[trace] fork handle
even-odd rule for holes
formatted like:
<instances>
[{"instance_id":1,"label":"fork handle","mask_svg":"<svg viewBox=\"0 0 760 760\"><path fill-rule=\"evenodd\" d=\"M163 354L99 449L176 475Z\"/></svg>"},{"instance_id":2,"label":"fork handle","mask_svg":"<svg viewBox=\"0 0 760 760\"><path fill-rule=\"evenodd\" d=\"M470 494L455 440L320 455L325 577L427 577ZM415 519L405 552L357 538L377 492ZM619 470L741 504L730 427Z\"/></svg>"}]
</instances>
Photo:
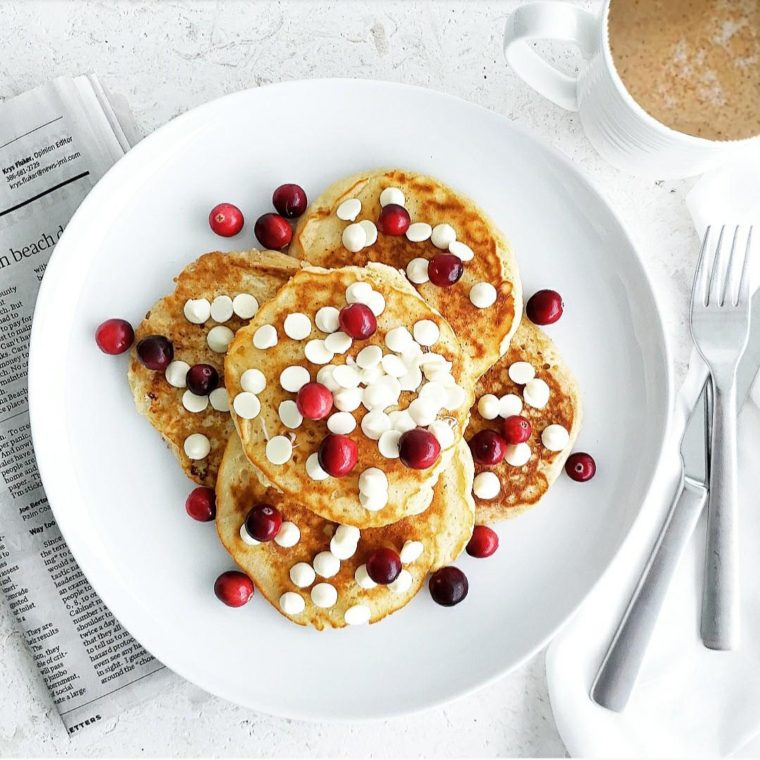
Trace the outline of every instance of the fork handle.
<instances>
[{"instance_id":1,"label":"fork handle","mask_svg":"<svg viewBox=\"0 0 760 760\"><path fill-rule=\"evenodd\" d=\"M733 650L738 648L740 631L739 604L737 458L737 417L736 378L734 374L724 382L714 382L714 406L706 552L701 624L701 636L706 647L718 650Z\"/></svg>"}]
</instances>

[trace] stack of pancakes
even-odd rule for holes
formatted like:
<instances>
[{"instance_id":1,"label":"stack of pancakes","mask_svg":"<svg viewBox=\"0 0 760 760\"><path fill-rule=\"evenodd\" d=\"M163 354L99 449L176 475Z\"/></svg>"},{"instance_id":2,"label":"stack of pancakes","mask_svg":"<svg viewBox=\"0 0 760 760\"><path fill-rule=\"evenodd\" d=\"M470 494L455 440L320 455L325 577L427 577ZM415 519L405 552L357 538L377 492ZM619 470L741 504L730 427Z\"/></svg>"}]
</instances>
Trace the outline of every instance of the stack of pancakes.
<instances>
[{"instance_id":1,"label":"stack of pancakes","mask_svg":"<svg viewBox=\"0 0 760 760\"><path fill-rule=\"evenodd\" d=\"M154 305L136 331L137 340L160 333L173 341L175 362L214 365L226 393L217 392L207 404L181 386L182 364L165 373L145 369L133 351L128 377L138 409L167 440L187 475L196 483L216 488L218 534L232 558L276 608L296 623L321 629L380 619L407 604L423 584L428 573L453 562L466 546L475 524L489 524L515 515L539 501L561 470L580 428L581 413L577 386L545 333L522 316L522 290L513 254L492 221L470 201L435 179L398 170L364 173L337 182L316 199L299 221L288 252L206 253L179 274L174 292ZM498 409L513 415L517 406L533 427L519 464L513 456L490 468L473 463L467 441L478 431L499 426ZM414 223L424 223L441 233L415 242L404 236L378 234L375 241L355 253L343 246L343 232L350 223L376 223L382 209L381 197L402 200ZM318 444L338 423L358 448L358 463L346 477L329 477L317 463ZM414 426L428 429L440 443L441 452L433 467L414 470L398 458L398 435ZM247 512L261 502L276 506L289 527L287 540L256 543L244 532ZM299 384L318 381L333 391L336 421L303 419L294 403ZM464 260L464 273L456 284L442 288L409 271L441 252L444 245ZM377 331L366 340L345 338L334 317L352 302L366 302L377 318ZM366 576L366 556L379 547L391 547L402 556L403 572L392 585L376 585ZM541 433L552 424L567 431L567 444L558 452L544 447ZM548 388L548 402L525 392L525 368ZM360 203L353 220L336 212L346 199ZM340 564L314 561L332 548ZM245 307L231 311L225 305L245 293ZM496 295L483 301L471 295L479 286ZM192 304L216 303L209 317ZM313 589L330 585L329 604ZM335 544L350 535L353 553ZM522 372L509 371L518 362Z\"/></svg>"}]
</instances>

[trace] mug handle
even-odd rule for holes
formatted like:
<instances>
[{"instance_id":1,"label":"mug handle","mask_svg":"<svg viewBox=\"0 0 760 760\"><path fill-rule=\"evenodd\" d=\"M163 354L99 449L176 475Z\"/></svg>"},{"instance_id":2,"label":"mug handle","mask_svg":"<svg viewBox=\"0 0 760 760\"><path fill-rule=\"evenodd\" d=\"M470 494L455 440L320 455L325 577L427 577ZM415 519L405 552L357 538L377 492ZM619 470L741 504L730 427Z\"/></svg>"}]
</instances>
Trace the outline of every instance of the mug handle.
<instances>
[{"instance_id":1,"label":"mug handle","mask_svg":"<svg viewBox=\"0 0 760 760\"><path fill-rule=\"evenodd\" d=\"M570 42L578 46L586 59L596 52L599 19L584 9L561 2L536 2L520 6L510 15L507 21L504 39L504 50L507 61L516 74L543 96L565 109L578 111L577 90L577 77L569 76L554 67L536 53L529 43L533 40L553 39Z\"/></svg>"}]
</instances>

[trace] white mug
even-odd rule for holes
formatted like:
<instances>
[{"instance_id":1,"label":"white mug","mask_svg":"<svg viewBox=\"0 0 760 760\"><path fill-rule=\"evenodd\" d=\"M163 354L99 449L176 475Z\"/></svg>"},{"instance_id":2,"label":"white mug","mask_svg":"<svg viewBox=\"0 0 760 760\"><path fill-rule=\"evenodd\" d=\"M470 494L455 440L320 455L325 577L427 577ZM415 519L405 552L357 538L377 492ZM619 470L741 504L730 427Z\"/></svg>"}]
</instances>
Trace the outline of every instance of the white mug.
<instances>
[{"instance_id":1,"label":"white mug","mask_svg":"<svg viewBox=\"0 0 760 760\"><path fill-rule=\"evenodd\" d=\"M561 107L578 112L587 137L601 155L617 167L638 175L663 179L693 176L733 159L747 148L760 146L760 136L734 141L715 141L680 133L662 124L646 112L628 93L613 64L608 37L608 15L610 0L605 0L601 16L596 16L579 7L557 0L545 2L534 2L520 6L508 18L504 41L505 54L510 67L530 86ZM577 45L588 63L577 77L567 76L540 57L530 45L531 40L564 40Z\"/></svg>"}]
</instances>

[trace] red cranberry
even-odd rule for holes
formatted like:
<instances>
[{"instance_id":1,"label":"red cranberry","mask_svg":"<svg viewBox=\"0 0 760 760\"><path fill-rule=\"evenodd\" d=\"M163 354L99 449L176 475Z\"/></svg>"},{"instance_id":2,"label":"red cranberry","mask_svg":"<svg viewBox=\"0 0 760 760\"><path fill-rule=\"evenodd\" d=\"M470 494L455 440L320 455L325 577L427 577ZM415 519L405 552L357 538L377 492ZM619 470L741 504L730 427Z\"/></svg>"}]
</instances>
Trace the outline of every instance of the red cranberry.
<instances>
[{"instance_id":1,"label":"red cranberry","mask_svg":"<svg viewBox=\"0 0 760 760\"><path fill-rule=\"evenodd\" d=\"M122 319L108 319L97 327L95 335L96 342L101 351L107 354L116 355L123 353L130 348L134 340L134 331L130 323Z\"/></svg>"},{"instance_id":2,"label":"red cranberry","mask_svg":"<svg viewBox=\"0 0 760 760\"><path fill-rule=\"evenodd\" d=\"M426 469L432 466L438 459L440 452L440 444L434 435L428 431L421 428L405 431L399 439L399 458L407 466L414 469Z\"/></svg>"},{"instance_id":3,"label":"red cranberry","mask_svg":"<svg viewBox=\"0 0 760 760\"><path fill-rule=\"evenodd\" d=\"M400 573L402 568L401 560L399 554L392 549L383 547L374 550L368 557L366 561L366 566L367 572L370 578L377 583L385 585L389 584L396 580Z\"/></svg>"},{"instance_id":4,"label":"red cranberry","mask_svg":"<svg viewBox=\"0 0 760 760\"><path fill-rule=\"evenodd\" d=\"M583 452L578 452L570 455L565 465L565 469L570 478L578 482L585 482L593 478L596 472L596 466L595 461L590 454Z\"/></svg>"},{"instance_id":5,"label":"red cranberry","mask_svg":"<svg viewBox=\"0 0 760 760\"><path fill-rule=\"evenodd\" d=\"M470 439L469 444L474 461L479 464L489 466L493 466L498 464L503 460L506 453L507 443L501 435L495 431L490 429L486 429L479 432Z\"/></svg>"},{"instance_id":6,"label":"red cranberry","mask_svg":"<svg viewBox=\"0 0 760 760\"><path fill-rule=\"evenodd\" d=\"M433 256L428 263L428 275L431 283L440 287L448 287L454 284L461 278L464 268L462 261L459 257L451 253L440 253Z\"/></svg>"},{"instance_id":7,"label":"red cranberry","mask_svg":"<svg viewBox=\"0 0 760 760\"><path fill-rule=\"evenodd\" d=\"M286 219L278 214L268 213L261 216L256 222L254 228L254 233L259 242L266 248L274 250L280 250L285 248L290 242L292 238L292 230Z\"/></svg>"},{"instance_id":8,"label":"red cranberry","mask_svg":"<svg viewBox=\"0 0 760 760\"><path fill-rule=\"evenodd\" d=\"M461 570L453 566L446 566L432 574L429 584L429 590L434 601L440 605L449 607L458 604L468 595L468 583L467 578Z\"/></svg>"},{"instance_id":9,"label":"red cranberry","mask_svg":"<svg viewBox=\"0 0 760 760\"><path fill-rule=\"evenodd\" d=\"M327 418L332 410L333 402L333 397L331 392L327 387L320 383L316 382L310 382L302 386L298 392L296 400L297 407L302 416L311 420L319 420Z\"/></svg>"},{"instance_id":10,"label":"red cranberry","mask_svg":"<svg viewBox=\"0 0 760 760\"><path fill-rule=\"evenodd\" d=\"M396 204L388 204L382 208L378 219L377 226L379 231L388 235L399 236L404 235L411 223L410 215L404 207Z\"/></svg>"},{"instance_id":11,"label":"red cranberry","mask_svg":"<svg viewBox=\"0 0 760 760\"><path fill-rule=\"evenodd\" d=\"M207 487L196 487L188 496L186 500L185 506L187 514L194 519L201 522L207 522L215 519L216 509L216 502L214 489Z\"/></svg>"},{"instance_id":12,"label":"red cranberry","mask_svg":"<svg viewBox=\"0 0 760 760\"><path fill-rule=\"evenodd\" d=\"M168 365L172 362L174 355L174 351L172 342L164 336L158 335L151 335L142 339L137 345L137 355L143 365L149 369L156 370L165 370Z\"/></svg>"},{"instance_id":13,"label":"red cranberry","mask_svg":"<svg viewBox=\"0 0 760 760\"><path fill-rule=\"evenodd\" d=\"M513 415L503 420L501 424L503 438L505 439L507 444L514 445L526 442L530 437L532 430L532 425L526 418L520 415Z\"/></svg>"},{"instance_id":14,"label":"red cranberry","mask_svg":"<svg viewBox=\"0 0 760 760\"><path fill-rule=\"evenodd\" d=\"M367 305L360 303L353 303L342 308L339 314L339 323L341 330L353 338L363 340L368 338L375 333L377 326L377 321L375 316L371 309Z\"/></svg>"},{"instance_id":15,"label":"red cranberry","mask_svg":"<svg viewBox=\"0 0 760 760\"><path fill-rule=\"evenodd\" d=\"M219 380L218 371L212 365L206 364L196 364L189 369L186 376L187 387L193 393L197 395L208 395L218 386Z\"/></svg>"},{"instance_id":16,"label":"red cranberry","mask_svg":"<svg viewBox=\"0 0 760 760\"><path fill-rule=\"evenodd\" d=\"M249 536L258 541L263 542L267 542L273 540L279 532L282 524L282 517L280 512L274 506L264 503L260 503L255 505L248 513L245 520L245 529Z\"/></svg>"},{"instance_id":17,"label":"red cranberry","mask_svg":"<svg viewBox=\"0 0 760 760\"><path fill-rule=\"evenodd\" d=\"M221 203L214 207L209 214L209 224L212 230L217 234L224 237L230 237L239 233L243 226L244 222L244 218L240 209L234 205L229 203Z\"/></svg>"},{"instance_id":18,"label":"red cranberry","mask_svg":"<svg viewBox=\"0 0 760 760\"><path fill-rule=\"evenodd\" d=\"M478 558L485 558L491 556L498 549L499 543L499 538L495 531L486 526L475 526L472 536L465 549L469 555Z\"/></svg>"},{"instance_id":19,"label":"red cranberry","mask_svg":"<svg viewBox=\"0 0 760 760\"><path fill-rule=\"evenodd\" d=\"M246 604L252 598L254 591L254 586L250 578L243 573L238 571L228 571L221 574L216 580L214 587L214 592L218 599L228 606L233 607L240 607Z\"/></svg>"},{"instance_id":20,"label":"red cranberry","mask_svg":"<svg viewBox=\"0 0 760 760\"><path fill-rule=\"evenodd\" d=\"M329 434L322 441L318 450L318 461L323 470L333 477L343 477L353 469L357 462L358 452L356 443L347 436L339 434Z\"/></svg>"},{"instance_id":21,"label":"red cranberry","mask_svg":"<svg viewBox=\"0 0 760 760\"><path fill-rule=\"evenodd\" d=\"M545 325L557 322L563 314L563 309L564 305L560 294L553 290L546 289L535 292L528 300L526 306L526 313L529 319L534 323L538 325Z\"/></svg>"},{"instance_id":22,"label":"red cranberry","mask_svg":"<svg viewBox=\"0 0 760 760\"><path fill-rule=\"evenodd\" d=\"M283 217L290 219L298 217L303 214L307 206L307 197L305 191L298 184L282 184L274 190L272 201L275 208Z\"/></svg>"}]
</instances>

